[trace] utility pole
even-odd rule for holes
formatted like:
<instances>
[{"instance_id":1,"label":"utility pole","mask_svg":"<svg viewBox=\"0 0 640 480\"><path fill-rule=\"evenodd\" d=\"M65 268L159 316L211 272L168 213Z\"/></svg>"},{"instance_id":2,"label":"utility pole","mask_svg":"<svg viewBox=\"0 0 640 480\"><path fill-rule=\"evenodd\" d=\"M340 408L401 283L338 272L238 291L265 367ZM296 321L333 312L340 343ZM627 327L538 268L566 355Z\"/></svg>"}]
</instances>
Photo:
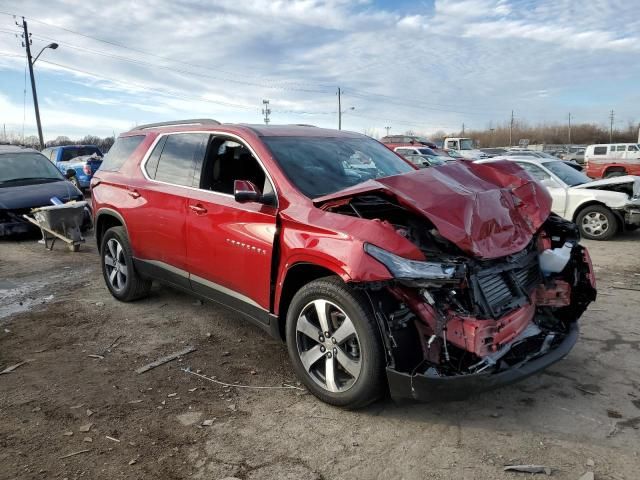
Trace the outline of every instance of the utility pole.
<instances>
[{"instance_id":1,"label":"utility pole","mask_svg":"<svg viewBox=\"0 0 640 480\"><path fill-rule=\"evenodd\" d=\"M41 149L44 149L44 143L41 123L38 102L33 67L33 60L31 54L31 41L26 20L23 16L22 26L24 31L24 38L23 45L26 49L28 63L31 82L33 99L39 139ZM20 25L16 22L19 27Z\"/></svg>"},{"instance_id":2,"label":"utility pole","mask_svg":"<svg viewBox=\"0 0 640 480\"><path fill-rule=\"evenodd\" d=\"M465 134L465 125L463 121L462 126L462 136L466 135Z\"/></svg>"},{"instance_id":3,"label":"utility pole","mask_svg":"<svg viewBox=\"0 0 640 480\"><path fill-rule=\"evenodd\" d=\"M389 126L385 126L387 127L384 127L386 131L386 135L389 136L390 131L391 127Z\"/></svg>"},{"instance_id":4,"label":"utility pole","mask_svg":"<svg viewBox=\"0 0 640 480\"><path fill-rule=\"evenodd\" d=\"M610 128L609 143L612 143L613 126L615 117L614 110L611 110L610 113L609 117L610 119Z\"/></svg>"},{"instance_id":5,"label":"utility pole","mask_svg":"<svg viewBox=\"0 0 640 480\"><path fill-rule=\"evenodd\" d=\"M264 108L263 107L262 112L264 115L264 122L267 126L270 122L270 120L269 116L271 113L271 111L269 107L269 102L271 102L267 99L263 99L262 104L263 102Z\"/></svg>"},{"instance_id":6,"label":"utility pole","mask_svg":"<svg viewBox=\"0 0 640 480\"><path fill-rule=\"evenodd\" d=\"M571 145L571 113L569 113L568 116L568 144Z\"/></svg>"},{"instance_id":7,"label":"utility pole","mask_svg":"<svg viewBox=\"0 0 640 480\"><path fill-rule=\"evenodd\" d=\"M342 123L342 119L341 100L341 90L339 86L337 91L338 101L338 130L341 130Z\"/></svg>"},{"instance_id":8,"label":"utility pole","mask_svg":"<svg viewBox=\"0 0 640 480\"><path fill-rule=\"evenodd\" d=\"M509 144L510 148L513 144L512 141L512 135L514 123L514 112L512 109L511 116L509 131Z\"/></svg>"}]
</instances>

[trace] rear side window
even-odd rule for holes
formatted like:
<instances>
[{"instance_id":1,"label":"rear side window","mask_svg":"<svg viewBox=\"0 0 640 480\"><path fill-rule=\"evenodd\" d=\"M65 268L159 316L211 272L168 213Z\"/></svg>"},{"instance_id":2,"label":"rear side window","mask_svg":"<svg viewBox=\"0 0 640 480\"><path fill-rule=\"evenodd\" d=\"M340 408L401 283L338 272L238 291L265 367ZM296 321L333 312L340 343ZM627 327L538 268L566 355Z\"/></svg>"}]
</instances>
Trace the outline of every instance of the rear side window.
<instances>
[{"instance_id":1,"label":"rear side window","mask_svg":"<svg viewBox=\"0 0 640 480\"><path fill-rule=\"evenodd\" d=\"M626 146L624 145L618 145L617 147L617 151L624 151L626 150Z\"/></svg>"},{"instance_id":2,"label":"rear side window","mask_svg":"<svg viewBox=\"0 0 640 480\"><path fill-rule=\"evenodd\" d=\"M594 155L606 155L607 153L607 147L605 146L597 146L599 147L594 147Z\"/></svg>"},{"instance_id":3,"label":"rear side window","mask_svg":"<svg viewBox=\"0 0 640 480\"><path fill-rule=\"evenodd\" d=\"M149 157L144 167L147 174L151 179L155 179L157 169L160 157L165 143L167 139L166 135L159 140L150 156Z\"/></svg>"},{"instance_id":4,"label":"rear side window","mask_svg":"<svg viewBox=\"0 0 640 480\"><path fill-rule=\"evenodd\" d=\"M191 187L196 160L200 163L204 156L206 141L209 135L201 133L184 133L182 134L173 134L168 136L161 153L155 176L155 180L172 184Z\"/></svg>"},{"instance_id":5,"label":"rear side window","mask_svg":"<svg viewBox=\"0 0 640 480\"><path fill-rule=\"evenodd\" d=\"M145 137L144 135L135 135L137 136L119 137L106 155L100 168L100 170L107 171L119 171L122 166L141 143Z\"/></svg>"}]
</instances>

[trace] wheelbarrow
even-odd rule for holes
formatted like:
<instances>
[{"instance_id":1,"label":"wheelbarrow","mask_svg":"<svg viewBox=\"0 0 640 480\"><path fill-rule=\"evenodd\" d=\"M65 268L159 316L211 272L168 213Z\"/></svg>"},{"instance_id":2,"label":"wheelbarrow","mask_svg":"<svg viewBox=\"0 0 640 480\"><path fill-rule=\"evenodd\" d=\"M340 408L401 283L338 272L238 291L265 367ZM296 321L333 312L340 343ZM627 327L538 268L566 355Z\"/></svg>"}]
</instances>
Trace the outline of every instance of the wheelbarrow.
<instances>
[{"instance_id":1,"label":"wheelbarrow","mask_svg":"<svg viewBox=\"0 0 640 480\"><path fill-rule=\"evenodd\" d=\"M65 204L47 206L38 208L31 210L32 217L26 214L22 216L41 230L45 246L48 250L52 250L57 239L61 240L67 244L69 250L76 252L85 241L81 234L81 227L83 222L85 209L87 206L87 201L73 201Z\"/></svg>"}]
</instances>

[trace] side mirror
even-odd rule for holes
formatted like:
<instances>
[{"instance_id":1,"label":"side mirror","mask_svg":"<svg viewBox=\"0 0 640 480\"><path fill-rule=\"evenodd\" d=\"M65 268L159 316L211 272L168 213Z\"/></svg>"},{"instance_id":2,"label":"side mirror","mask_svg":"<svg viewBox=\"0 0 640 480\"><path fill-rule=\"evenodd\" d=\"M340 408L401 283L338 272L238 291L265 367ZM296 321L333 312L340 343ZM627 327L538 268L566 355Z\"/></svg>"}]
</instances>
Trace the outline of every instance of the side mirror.
<instances>
[{"instance_id":1,"label":"side mirror","mask_svg":"<svg viewBox=\"0 0 640 480\"><path fill-rule=\"evenodd\" d=\"M65 174L65 178L68 179L70 179L76 176L76 173L74 169L67 169Z\"/></svg>"},{"instance_id":2,"label":"side mirror","mask_svg":"<svg viewBox=\"0 0 640 480\"><path fill-rule=\"evenodd\" d=\"M262 196L255 185L252 182L243 180L234 180L234 197L236 201L241 203L246 202L256 202L260 201Z\"/></svg>"}]
</instances>

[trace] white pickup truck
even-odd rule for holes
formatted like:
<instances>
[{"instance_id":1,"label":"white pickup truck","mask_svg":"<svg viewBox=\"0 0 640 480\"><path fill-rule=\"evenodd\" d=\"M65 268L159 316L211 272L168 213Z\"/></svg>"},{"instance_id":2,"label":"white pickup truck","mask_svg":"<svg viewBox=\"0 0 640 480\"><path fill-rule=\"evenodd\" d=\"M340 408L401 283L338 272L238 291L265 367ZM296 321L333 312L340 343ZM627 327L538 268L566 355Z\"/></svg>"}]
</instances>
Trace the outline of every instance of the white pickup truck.
<instances>
[{"instance_id":1,"label":"white pickup truck","mask_svg":"<svg viewBox=\"0 0 640 480\"><path fill-rule=\"evenodd\" d=\"M470 138L454 137L450 137L444 139L444 148L448 150L456 150L465 158L473 160L488 158L489 156L480 150L475 148L473 140Z\"/></svg>"}]
</instances>

